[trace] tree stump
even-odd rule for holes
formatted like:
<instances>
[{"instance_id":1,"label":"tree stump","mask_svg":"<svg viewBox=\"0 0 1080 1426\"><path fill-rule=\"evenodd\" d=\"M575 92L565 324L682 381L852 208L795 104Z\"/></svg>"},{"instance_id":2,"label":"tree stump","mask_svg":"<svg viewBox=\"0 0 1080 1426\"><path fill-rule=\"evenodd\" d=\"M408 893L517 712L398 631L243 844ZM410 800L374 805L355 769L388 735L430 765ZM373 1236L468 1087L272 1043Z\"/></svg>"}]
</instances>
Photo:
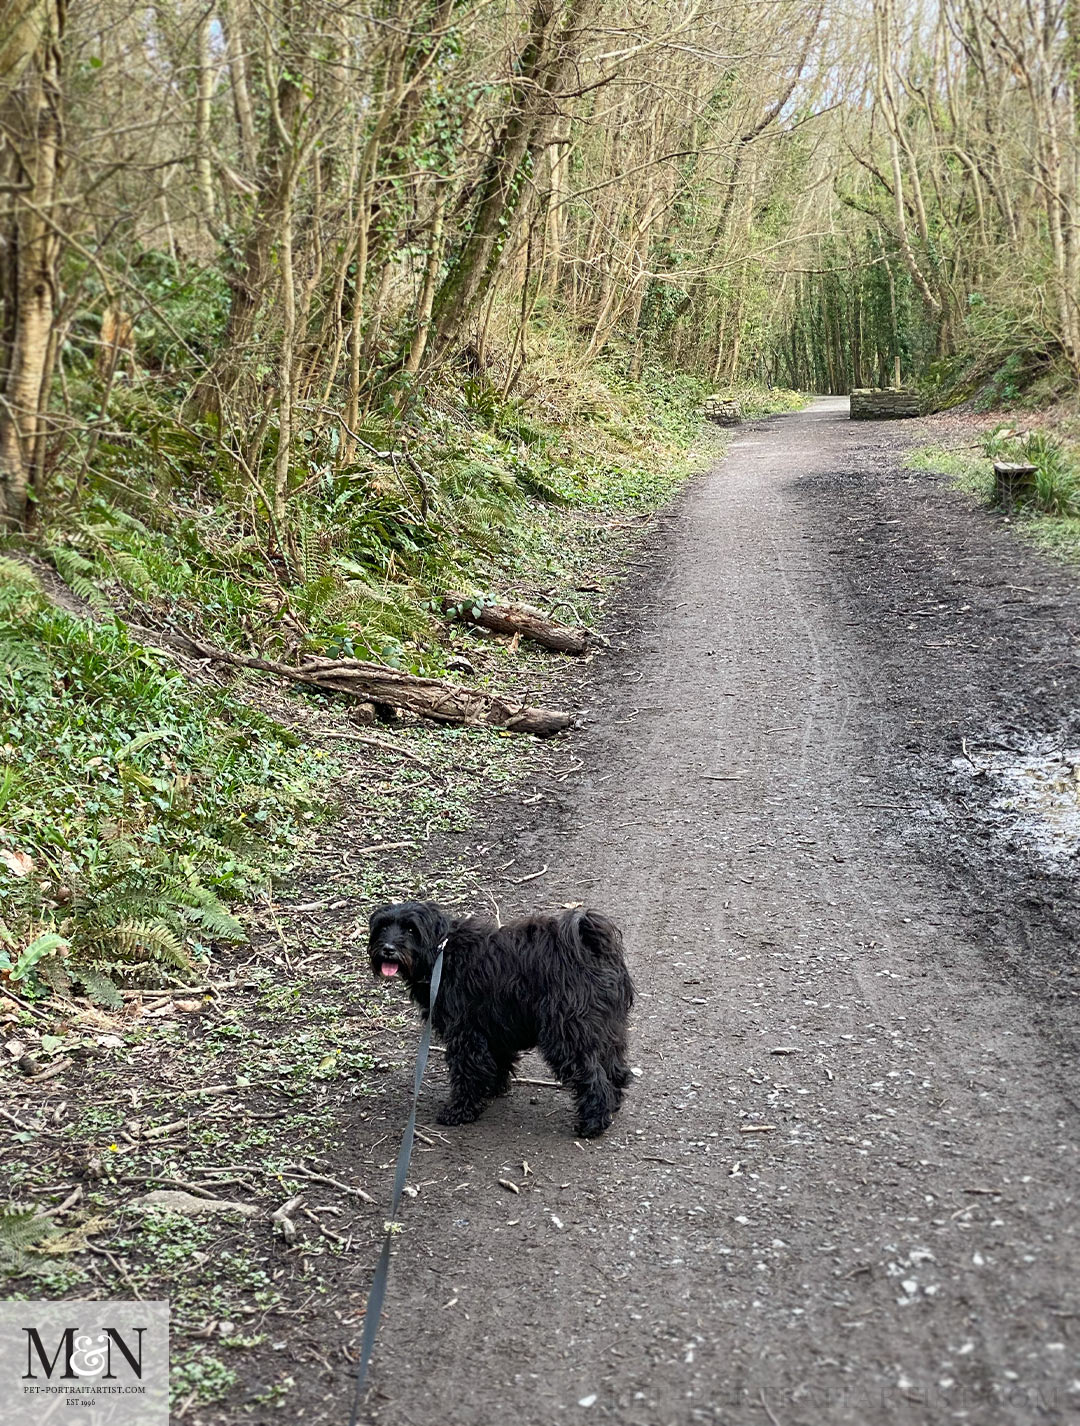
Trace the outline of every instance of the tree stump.
<instances>
[{"instance_id":1,"label":"tree stump","mask_svg":"<svg viewBox=\"0 0 1080 1426\"><path fill-rule=\"evenodd\" d=\"M855 389L849 393L849 413L852 420L897 419L915 417L921 415L921 405L918 393L905 389L893 388L889 389Z\"/></svg>"},{"instance_id":2,"label":"tree stump","mask_svg":"<svg viewBox=\"0 0 1080 1426\"><path fill-rule=\"evenodd\" d=\"M1036 493L1036 478L1039 468L1032 464L994 461L995 489L995 503L1006 510L1031 502Z\"/></svg>"}]
</instances>

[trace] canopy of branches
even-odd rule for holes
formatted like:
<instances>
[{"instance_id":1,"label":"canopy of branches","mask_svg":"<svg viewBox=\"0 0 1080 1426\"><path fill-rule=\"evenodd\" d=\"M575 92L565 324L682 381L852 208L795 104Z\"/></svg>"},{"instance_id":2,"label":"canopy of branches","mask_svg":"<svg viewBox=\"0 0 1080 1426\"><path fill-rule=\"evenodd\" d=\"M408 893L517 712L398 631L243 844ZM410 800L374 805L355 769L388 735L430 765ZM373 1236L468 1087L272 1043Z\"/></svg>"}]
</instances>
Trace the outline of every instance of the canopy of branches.
<instances>
[{"instance_id":1,"label":"canopy of branches","mask_svg":"<svg viewBox=\"0 0 1080 1426\"><path fill-rule=\"evenodd\" d=\"M17 525L75 451L85 471L101 463L108 423L167 417L182 429L211 429L254 519L277 531L319 457L344 470L356 456L372 413L401 420L433 381L486 381L505 400L529 372L533 335L558 329L566 349L565 375L615 350L631 376L649 361L698 372L718 384L750 376L826 391L921 377L949 387L1003 370L1010 381L1047 371L1074 380L1080 363L1076 6L1049 0L868 0L860 7L715 0L174 0L153 7L127 0L13 0L0 23L0 468L5 519Z\"/></svg>"}]
</instances>

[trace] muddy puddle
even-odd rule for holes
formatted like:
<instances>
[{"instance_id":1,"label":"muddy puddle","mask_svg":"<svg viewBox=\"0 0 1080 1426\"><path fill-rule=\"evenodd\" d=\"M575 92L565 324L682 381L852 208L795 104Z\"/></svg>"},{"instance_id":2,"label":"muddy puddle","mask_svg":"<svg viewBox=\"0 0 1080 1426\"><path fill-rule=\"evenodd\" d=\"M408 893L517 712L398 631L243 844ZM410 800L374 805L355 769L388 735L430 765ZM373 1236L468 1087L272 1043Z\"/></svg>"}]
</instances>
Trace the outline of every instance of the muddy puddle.
<instances>
[{"instance_id":1,"label":"muddy puddle","mask_svg":"<svg viewBox=\"0 0 1080 1426\"><path fill-rule=\"evenodd\" d=\"M1080 746L1066 744L1060 736L1045 736L1010 745L996 742L977 747L967 745L965 755L952 760L952 772L971 810L982 812L1001 838L1032 853L1061 873L1080 862Z\"/></svg>"}]
</instances>

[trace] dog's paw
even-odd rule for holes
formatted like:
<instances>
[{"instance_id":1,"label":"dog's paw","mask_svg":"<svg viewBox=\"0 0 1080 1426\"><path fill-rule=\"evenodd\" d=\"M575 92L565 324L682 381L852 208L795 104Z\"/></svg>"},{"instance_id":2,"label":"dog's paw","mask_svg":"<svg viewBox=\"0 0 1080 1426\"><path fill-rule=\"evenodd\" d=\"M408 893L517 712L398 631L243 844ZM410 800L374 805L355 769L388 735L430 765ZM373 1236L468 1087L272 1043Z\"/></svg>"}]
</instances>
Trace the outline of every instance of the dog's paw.
<instances>
[{"instance_id":1,"label":"dog's paw","mask_svg":"<svg viewBox=\"0 0 1080 1426\"><path fill-rule=\"evenodd\" d=\"M595 1138L601 1136L611 1125L614 1119L613 1115L600 1119L578 1119L575 1126L575 1135L580 1138Z\"/></svg>"},{"instance_id":2,"label":"dog's paw","mask_svg":"<svg viewBox=\"0 0 1080 1426\"><path fill-rule=\"evenodd\" d=\"M458 1105L452 1102L447 1102L440 1107L436 1114L436 1122L443 1125L450 1126L462 1125L474 1122L479 1118L481 1112L479 1108Z\"/></svg>"}]
</instances>

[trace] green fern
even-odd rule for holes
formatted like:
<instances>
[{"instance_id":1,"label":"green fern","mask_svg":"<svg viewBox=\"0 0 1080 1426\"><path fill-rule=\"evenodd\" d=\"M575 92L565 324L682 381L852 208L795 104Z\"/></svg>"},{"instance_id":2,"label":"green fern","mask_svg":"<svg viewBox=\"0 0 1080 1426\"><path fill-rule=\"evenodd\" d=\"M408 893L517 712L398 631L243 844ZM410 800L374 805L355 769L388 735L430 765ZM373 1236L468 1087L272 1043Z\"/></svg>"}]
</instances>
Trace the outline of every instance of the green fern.
<instances>
[{"instance_id":1,"label":"green fern","mask_svg":"<svg viewBox=\"0 0 1080 1426\"><path fill-rule=\"evenodd\" d=\"M58 573L74 594L98 611L108 608L108 602L92 580L97 571L94 562L69 546L63 545L49 545L48 552Z\"/></svg>"},{"instance_id":2,"label":"green fern","mask_svg":"<svg viewBox=\"0 0 1080 1426\"><path fill-rule=\"evenodd\" d=\"M74 979L80 984L91 1001L108 1009L120 1010L124 1008L125 1002L113 980L107 975L93 968L82 966L71 967Z\"/></svg>"},{"instance_id":3,"label":"green fern","mask_svg":"<svg viewBox=\"0 0 1080 1426\"><path fill-rule=\"evenodd\" d=\"M315 619L329 607L340 592L340 582L331 574L320 574L308 580L293 592L295 603L308 619Z\"/></svg>"},{"instance_id":4,"label":"green fern","mask_svg":"<svg viewBox=\"0 0 1080 1426\"><path fill-rule=\"evenodd\" d=\"M20 561L9 556L0 555L0 581L26 594L39 594L43 593L39 580L32 570Z\"/></svg>"},{"instance_id":5,"label":"green fern","mask_svg":"<svg viewBox=\"0 0 1080 1426\"><path fill-rule=\"evenodd\" d=\"M298 536L298 550L301 574L305 581L316 579L321 575L326 561L326 553L312 528L305 523L301 526Z\"/></svg>"},{"instance_id":6,"label":"green fern","mask_svg":"<svg viewBox=\"0 0 1080 1426\"><path fill-rule=\"evenodd\" d=\"M48 658L41 649L15 633L0 632L0 662L8 671L15 670L20 674L24 682L38 688L46 686L52 671L52 666Z\"/></svg>"},{"instance_id":7,"label":"green fern","mask_svg":"<svg viewBox=\"0 0 1080 1426\"><path fill-rule=\"evenodd\" d=\"M0 1277L22 1276L33 1272L34 1262L26 1255L28 1250L56 1235L56 1227L47 1219L38 1215L34 1209L20 1209L8 1203L0 1212Z\"/></svg>"},{"instance_id":8,"label":"green fern","mask_svg":"<svg viewBox=\"0 0 1080 1426\"><path fill-rule=\"evenodd\" d=\"M217 939L236 942L246 941L247 934L241 922L228 911L218 896L206 886L194 886L189 888L190 899L184 903L188 916Z\"/></svg>"},{"instance_id":9,"label":"green fern","mask_svg":"<svg viewBox=\"0 0 1080 1426\"><path fill-rule=\"evenodd\" d=\"M115 549L108 552L108 558L121 582L143 598L158 595L161 591L143 561L128 551L121 549Z\"/></svg>"},{"instance_id":10,"label":"green fern","mask_svg":"<svg viewBox=\"0 0 1080 1426\"><path fill-rule=\"evenodd\" d=\"M171 964L186 972L193 970L193 963L176 934L163 920L143 921L125 919L109 925L95 928L95 938L103 947L112 947L124 958L138 963L149 960Z\"/></svg>"},{"instance_id":11,"label":"green fern","mask_svg":"<svg viewBox=\"0 0 1080 1426\"><path fill-rule=\"evenodd\" d=\"M37 978L42 982L55 994L65 998L70 997L73 987L72 977L63 961L57 957L49 957L39 963L36 968Z\"/></svg>"}]
</instances>

